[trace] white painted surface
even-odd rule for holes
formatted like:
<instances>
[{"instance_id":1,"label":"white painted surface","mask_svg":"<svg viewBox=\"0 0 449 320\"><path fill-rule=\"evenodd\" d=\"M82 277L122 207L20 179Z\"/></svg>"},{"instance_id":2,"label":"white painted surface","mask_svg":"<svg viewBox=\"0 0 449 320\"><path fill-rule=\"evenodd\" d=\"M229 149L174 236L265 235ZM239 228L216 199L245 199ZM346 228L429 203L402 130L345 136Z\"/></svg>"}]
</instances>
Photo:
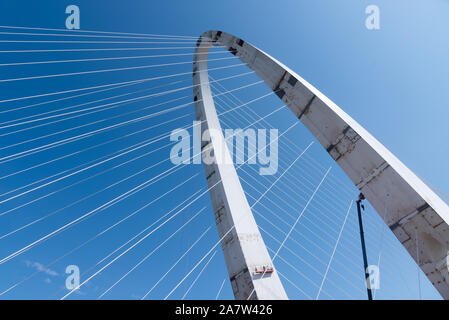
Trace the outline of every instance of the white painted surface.
<instances>
[{"instance_id":1,"label":"white painted surface","mask_svg":"<svg viewBox=\"0 0 449 320\"><path fill-rule=\"evenodd\" d=\"M266 274L262 277L254 273L257 266L273 266L272 262L253 216L226 145L215 108L209 84L206 60L210 46L206 44L196 48L201 54L195 56L194 70L198 70L194 75L194 94L197 99L195 106L197 120L206 120L201 127L201 137L205 130L217 130L220 134L212 136L211 143L215 153L224 148L224 161L209 163L204 157L206 148L211 146L203 143L202 147L204 163L213 208L220 239L226 234L222 242L222 246L234 294L236 299L245 300L251 295L251 299L288 299L277 273ZM227 233L234 226L233 231Z\"/></svg>"}]
</instances>

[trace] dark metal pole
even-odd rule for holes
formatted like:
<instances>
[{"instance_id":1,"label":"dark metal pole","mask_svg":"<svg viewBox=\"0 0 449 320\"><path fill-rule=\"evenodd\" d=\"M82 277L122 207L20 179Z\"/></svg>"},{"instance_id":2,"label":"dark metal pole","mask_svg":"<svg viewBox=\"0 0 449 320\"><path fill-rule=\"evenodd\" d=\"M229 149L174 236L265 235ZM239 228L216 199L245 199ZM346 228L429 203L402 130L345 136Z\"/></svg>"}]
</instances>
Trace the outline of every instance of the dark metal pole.
<instances>
[{"instance_id":1,"label":"dark metal pole","mask_svg":"<svg viewBox=\"0 0 449 320\"><path fill-rule=\"evenodd\" d=\"M362 250L364 266L365 274L365 281L367 286L368 300L373 300L372 293L372 292L368 283L369 278L370 276L368 272L368 263L366 250L364 234L363 227L361 209L361 201L365 199L364 195L360 192L359 198L356 202L357 204L358 218L359 222L360 234Z\"/></svg>"}]
</instances>

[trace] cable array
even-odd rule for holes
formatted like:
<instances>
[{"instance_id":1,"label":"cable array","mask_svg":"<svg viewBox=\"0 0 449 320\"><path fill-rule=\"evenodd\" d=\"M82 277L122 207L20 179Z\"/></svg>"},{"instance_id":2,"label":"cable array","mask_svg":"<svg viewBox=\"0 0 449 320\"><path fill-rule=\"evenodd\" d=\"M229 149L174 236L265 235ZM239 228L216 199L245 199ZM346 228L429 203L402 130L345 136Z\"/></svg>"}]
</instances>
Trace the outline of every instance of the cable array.
<instances>
[{"instance_id":1,"label":"cable array","mask_svg":"<svg viewBox=\"0 0 449 320\"><path fill-rule=\"evenodd\" d=\"M202 165L172 162L170 150L179 142L169 139L173 131L182 130L193 134L195 120L192 78L192 64L197 36L114 32L81 30L70 32L62 29L0 26L0 87L3 94L0 101L0 267L8 276L0 280L0 297L5 298L34 298L69 299L78 297L96 299L122 298L145 299L228 299L233 297L220 244L232 228L220 238L215 230L215 221L208 194L220 181L208 189ZM222 129L276 129L280 134L261 149L250 141L239 152L249 157L235 166L246 195L275 267L290 299L363 299L366 285L361 259L356 218L352 204L358 193L356 189L338 168L330 169L331 164L316 142L258 77L224 48L217 46L211 52L208 60L209 82ZM377 214L369 208L366 213L366 233L370 261L381 268L382 285L391 288L398 296L385 296L382 289L375 291L380 298L414 297L410 279L416 279L425 285L412 268L402 268L407 254ZM272 175L260 175L258 166L252 162L263 153L271 152L278 147L277 172ZM80 267L80 282L75 288L65 289L65 267L73 264ZM198 156L190 144L188 162ZM253 160L249 156L249 149L257 150Z\"/></svg>"}]
</instances>

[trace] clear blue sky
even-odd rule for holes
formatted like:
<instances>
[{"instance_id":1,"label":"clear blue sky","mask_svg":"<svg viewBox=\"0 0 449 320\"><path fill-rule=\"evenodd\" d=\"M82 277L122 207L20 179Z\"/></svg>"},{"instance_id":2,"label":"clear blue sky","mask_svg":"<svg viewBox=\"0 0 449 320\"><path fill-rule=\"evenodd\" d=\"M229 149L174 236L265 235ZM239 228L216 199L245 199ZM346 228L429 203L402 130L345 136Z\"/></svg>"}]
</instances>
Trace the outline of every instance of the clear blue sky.
<instances>
[{"instance_id":1,"label":"clear blue sky","mask_svg":"<svg viewBox=\"0 0 449 320\"><path fill-rule=\"evenodd\" d=\"M204 30L217 29L234 34L257 46L290 67L334 101L378 139L416 173L449 194L448 149L449 53L449 0L297 1L118 1L6 1L0 2L0 25L64 29L65 25L65 7L70 4L80 5L82 30L91 30L199 36ZM199 175L188 188L177 190L142 214L135 216L115 231L103 236L7 293L0 298L59 298L64 294L65 266L76 263L83 273L97 261L205 184L202 168L197 166L175 174L160 184L160 188L150 188L63 233L20 256L1 265L0 291L4 290L57 257L65 253L193 174ZM182 218L133 250L71 297L94 299L147 254L194 213L205 206L206 210L161 252L151 258L109 293L106 298L136 299L142 296L213 221L209 198L205 196L194 204ZM415 266L386 230L383 239L379 217L368 206L366 218L369 260L376 261L385 241L394 247L392 254L381 257L392 262L381 268L381 288L378 293L380 298L419 298L419 284L423 298L438 298L437 294L421 273L419 281ZM2 235L167 157L169 151L157 153L106 175L0 217L0 229ZM0 83L0 100L30 95L190 71L191 64L176 67L58 78ZM146 180L169 166L134 177L116 188L70 208L45 221L0 241L1 258ZM81 164L170 130L191 123L194 117L192 111L190 116L169 126L158 127L149 132L24 174L0 181L0 194L31 182ZM159 118L108 133L85 142L79 142L0 165L0 176L80 149L122 136L171 119L168 114ZM21 67L1 67L1 79L190 60L191 56L174 59L120 61L85 64L61 64ZM349 278L353 287L336 274L328 274L335 286L326 282L324 288L333 298L348 298L338 287L343 287L354 298L365 298L361 279L360 256L352 256L353 266L345 269L345 254L339 257L334 269ZM220 249L187 298L214 298L223 279L227 278L223 257ZM153 293L149 298L163 298L218 238L214 226L201 243ZM94 116L2 137L0 143L2 147L85 123L120 114L116 109ZM138 55L144 52L108 53L83 53L1 54L1 63L10 62ZM120 163L118 161L0 206L3 212ZM365 7L373 3L380 7L381 30L373 31L365 29ZM314 298L320 278L297 261L296 266L312 278L311 282L299 277L296 283ZM38 106L35 114L92 101L94 97L82 97L56 104ZM63 48L59 45L1 43L1 50L52 48ZM353 246L353 253L359 254L358 236L353 229L345 229L342 245ZM271 123L282 131L294 120L287 112L276 116ZM291 136L303 149L313 138L299 127ZM237 93L244 102L268 92L265 87ZM321 173L332 163L316 144L312 154L322 164ZM44 101L36 100L0 104L1 111ZM1 122L31 115L27 110L0 116ZM129 104L131 111L167 100L156 98L149 102ZM184 103L191 101L191 91L170 95ZM291 298L307 298L286 282L284 283ZM259 105L266 115L278 101L274 98ZM181 298L198 271L171 297ZM226 281L220 298L232 298L231 285ZM24 150L23 146L0 151L1 157ZM27 144L27 149L56 141L49 139ZM61 139L88 132L84 129L57 136ZM292 281L297 275L287 266L279 264ZM237 63L224 60L211 63L212 68ZM190 75L182 78L178 87L191 85ZM237 74L223 71L212 75L216 78ZM310 210L311 221L326 228L313 215L315 209ZM238 87L240 81L225 83L228 89ZM70 44L70 48L107 47ZM354 228L357 219L353 210L349 218ZM339 171L335 167L335 176L349 184ZM0 35L3 40L18 39L19 36ZM96 94L95 99L110 97L110 93ZM337 215L342 219L345 213L342 204ZM167 138L153 147L162 147L168 143ZM166 85L175 78L151 84ZM275 249L277 244L266 238L267 244ZM238 119L223 119L239 126ZM105 123L88 127L92 130L103 127ZM340 201L349 205L350 195ZM149 89L144 84L132 90ZM183 116L186 110L179 110L175 116ZM23 39L56 40L41 37ZM313 250L312 246L304 243L306 249ZM343 220L331 221L339 226ZM257 81L254 76L244 81ZM130 92L124 89L113 94ZM292 162L291 154L285 161ZM11 129L2 129L1 135Z\"/></svg>"}]
</instances>

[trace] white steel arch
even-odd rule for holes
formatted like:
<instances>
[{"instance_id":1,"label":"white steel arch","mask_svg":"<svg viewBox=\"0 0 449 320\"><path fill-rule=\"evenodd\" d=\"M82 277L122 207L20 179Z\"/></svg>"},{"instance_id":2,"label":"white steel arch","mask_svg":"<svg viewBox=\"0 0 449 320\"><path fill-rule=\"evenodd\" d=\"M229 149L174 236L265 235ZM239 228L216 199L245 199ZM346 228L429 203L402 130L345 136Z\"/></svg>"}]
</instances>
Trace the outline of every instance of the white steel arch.
<instances>
[{"instance_id":1,"label":"white steel arch","mask_svg":"<svg viewBox=\"0 0 449 320\"><path fill-rule=\"evenodd\" d=\"M256 73L279 97L308 129L349 177L378 213L389 212L382 218L424 272L443 298L449 299L449 276L448 271L449 251L449 207L427 185L359 124L328 98L297 74L269 55L241 39L220 31L206 31L198 40L193 66L194 70L193 74L196 118L206 123L201 130L214 129L221 131L208 81L207 62L208 53L213 44L225 47ZM250 297L256 299L283 299L287 297L276 272L262 278L254 271L256 266L273 266L255 222L233 165L226 165L213 163L205 167L213 207L220 237L225 236L222 245L232 286L236 299L246 299L253 289L255 293ZM222 135L213 139L210 147L214 148L224 139ZM231 157L225 149L226 157Z\"/></svg>"}]
</instances>

